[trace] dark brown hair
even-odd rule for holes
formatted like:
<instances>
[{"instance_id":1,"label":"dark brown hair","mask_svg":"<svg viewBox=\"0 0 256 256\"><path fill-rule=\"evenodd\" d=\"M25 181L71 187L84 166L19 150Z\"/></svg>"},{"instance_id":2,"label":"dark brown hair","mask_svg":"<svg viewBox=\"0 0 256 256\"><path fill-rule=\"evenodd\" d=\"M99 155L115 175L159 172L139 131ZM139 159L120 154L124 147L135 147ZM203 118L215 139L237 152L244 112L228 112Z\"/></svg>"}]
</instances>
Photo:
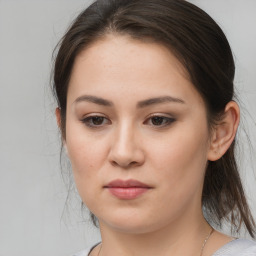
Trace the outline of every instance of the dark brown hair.
<instances>
[{"instance_id":1,"label":"dark brown hair","mask_svg":"<svg viewBox=\"0 0 256 256\"><path fill-rule=\"evenodd\" d=\"M67 92L75 57L83 50L91 44L109 34L126 35L137 40L149 42L155 42L166 46L184 66L188 73L191 81L203 98L207 108L209 127L212 127L221 116L227 103L234 99L234 88L233 83L235 71L235 67L231 49L223 32L213 19L201 9L184 0L97 0L78 16L60 42L55 62L53 88L61 113L61 132L65 140L65 127ZM243 223L253 238L255 231L255 224L245 197L239 174L235 157L235 140L222 158L214 162L209 161L206 171L202 199L202 204L207 219L219 225L225 220L229 221L237 233Z\"/></svg>"}]
</instances>

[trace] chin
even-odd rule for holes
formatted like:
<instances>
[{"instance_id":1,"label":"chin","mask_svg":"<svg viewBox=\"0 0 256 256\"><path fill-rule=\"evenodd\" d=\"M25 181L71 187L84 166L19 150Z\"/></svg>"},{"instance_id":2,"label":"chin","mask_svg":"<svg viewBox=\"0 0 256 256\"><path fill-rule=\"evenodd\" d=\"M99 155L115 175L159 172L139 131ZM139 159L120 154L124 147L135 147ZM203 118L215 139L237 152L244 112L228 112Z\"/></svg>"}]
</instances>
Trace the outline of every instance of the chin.
<instances>
[{"instance_id":1,"label":"chin","mask_svg":"<svg viewBox=\"0 0 256 256\"><path fill-rule=\"evenodd\" d=\"M161 228L161 220L154 218L151 216L145 216L147 215L140 213L142 214L132 212L128 213L124 213L118 212L120 213L111 214L110 212L110 216L105 215L103 216L99 216L99 220L100 226L102 225L106 226L111 229L115 230L119 232L130 234L142 234L152 232L156 230Z\"/></svg>"}]
</instances>

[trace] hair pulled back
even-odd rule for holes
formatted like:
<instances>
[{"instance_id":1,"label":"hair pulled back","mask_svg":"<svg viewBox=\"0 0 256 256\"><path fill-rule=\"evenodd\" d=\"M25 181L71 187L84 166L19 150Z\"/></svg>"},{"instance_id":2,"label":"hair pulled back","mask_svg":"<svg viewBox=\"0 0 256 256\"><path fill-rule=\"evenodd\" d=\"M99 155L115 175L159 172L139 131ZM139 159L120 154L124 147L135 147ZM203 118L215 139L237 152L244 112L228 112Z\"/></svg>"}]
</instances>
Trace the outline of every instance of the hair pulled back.
<instances>
[{"instance_id":1,"label":"hair pulled back","mask_svg":"<svg viewBox=\"0 0 256 256\"><path fill-rule=\"evenodd\" d=\"M213 127L216 122L220 119L227 103L234 99L234 88L233 83L235 71L235 67L231 49L224 33L212 18L201 9L184 0L97 0L78 16L60 42L55 62L53 82L53 88L61 113L61 132L65 140L65 128L67 93L73 66L76 56L91 44L109 34L127 35L134 39L147 42L154 42L164 45L173 53L186 69L190 80L201 95L207 108L209 128ZM235 140L221 159L214 162L209 161L206 171L202 199L202 203L207 219L212 221L219 226L226 219L238 233L243 223L250 234L254 238L255 224L245 197L235 158Z\"/></svg>"}]
</instances>

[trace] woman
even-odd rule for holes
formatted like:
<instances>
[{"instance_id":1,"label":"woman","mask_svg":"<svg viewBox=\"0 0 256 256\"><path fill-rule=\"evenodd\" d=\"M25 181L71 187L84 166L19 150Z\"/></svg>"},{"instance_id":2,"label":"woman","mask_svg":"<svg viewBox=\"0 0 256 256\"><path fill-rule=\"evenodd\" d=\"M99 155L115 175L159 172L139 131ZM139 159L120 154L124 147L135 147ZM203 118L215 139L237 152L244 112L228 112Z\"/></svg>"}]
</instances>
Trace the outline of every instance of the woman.
<instances>
[{"instance_id":1,"label":"woman","mask_svg":"<svg viewBox=\"0 0 256 256\"><path fill-rule=\"evenodd\" d=\"M209 223L218 225L224 220L228 220L237 232L243 223L250 234L254 238L255 225L243 191L234 155L236 133L239 122L239 107L234 100L233 83L235 68L230 47L224 34L215 22L201 9L183 0L98 0L78 16L60 43L54 70L54 90L58 103L56 114L58 124L61 130L64 146L70 159L77 188L83 202L90 210L94 222L98 222L101 232L102 242L76 255L104 256L171 255L256 255L256 246L254 242L230 237L215 230Z\"/></svg>"}]
</instances>

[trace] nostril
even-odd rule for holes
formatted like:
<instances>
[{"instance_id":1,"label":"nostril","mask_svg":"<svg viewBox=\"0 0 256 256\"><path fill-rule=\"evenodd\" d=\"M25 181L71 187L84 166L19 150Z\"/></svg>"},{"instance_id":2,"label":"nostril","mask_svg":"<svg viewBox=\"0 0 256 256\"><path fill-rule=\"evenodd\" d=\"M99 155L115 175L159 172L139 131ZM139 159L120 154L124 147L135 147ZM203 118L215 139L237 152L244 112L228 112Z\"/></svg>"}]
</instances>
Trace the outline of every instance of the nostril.
<instances>
[{"instance_id":1,"label":"nostril","mask_svg":"<svg viewBox=\"0 0 256 256\"><path fill-rule=\"evenodd\" d=\"M114 166L118 166L118 163L115 161L111 161L111 164Z\"/></svg>"},{"instance_id":2,"label":"nostril","mask_svg":"<svg viewBox=\"0 0 256 256\"><path fill-rule=\"evenodd\" d=\"M120 143L120 140L119 143L117 143L113 146L109 152L108 159L108 160L112 166L124 168L125 169L138 166L143 164L145 159L144 153L141 148L137 147L133 144L131 148L127 143Z\"/></svg>"},{"instance_id":3,"label":"nostril","mask_svg":"<svg viewBox=\"0 0 256 256\"><path fill-rule=\"evenodd\" d=\"M116 167L117 166L121 166L121 167L126 169L128 168L137 167L135 166L139 165L139 163L135 161L124 163L120 163L115 161L111 161L111 164Z\"/></svg>"},{"instance_id":4,"label":"nostril","mask_svg":"<svg viewBox=\"0 0 256 256\"><path fill-rule=\"evenodd\" d=\"M136 161L132 161L129 165L130 166L136 166L138 163Z\"/></svg>"}]
</instances>

